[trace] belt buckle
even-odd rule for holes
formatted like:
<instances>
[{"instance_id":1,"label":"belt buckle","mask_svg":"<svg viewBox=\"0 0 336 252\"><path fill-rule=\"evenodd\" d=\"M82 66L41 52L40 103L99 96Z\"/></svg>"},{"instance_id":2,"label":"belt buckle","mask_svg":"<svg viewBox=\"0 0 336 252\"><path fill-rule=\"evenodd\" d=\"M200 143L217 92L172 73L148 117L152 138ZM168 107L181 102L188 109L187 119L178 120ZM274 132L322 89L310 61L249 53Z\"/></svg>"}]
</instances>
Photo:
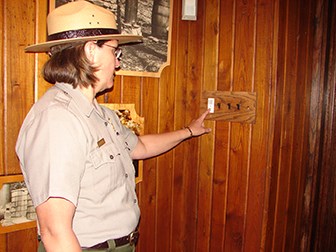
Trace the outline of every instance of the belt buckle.
<instances>
[{"instance_id":1,"label":"belt buckle","mask_svg":"<svg viewBox=\"0 0 336 252\"><path fill-rule=\"evenodd\" d=\"M138 238L138 232L139 234L138 230L136 230L129 234L129 243L131 246L136 245Z\"/></svg>"}]
</instances>

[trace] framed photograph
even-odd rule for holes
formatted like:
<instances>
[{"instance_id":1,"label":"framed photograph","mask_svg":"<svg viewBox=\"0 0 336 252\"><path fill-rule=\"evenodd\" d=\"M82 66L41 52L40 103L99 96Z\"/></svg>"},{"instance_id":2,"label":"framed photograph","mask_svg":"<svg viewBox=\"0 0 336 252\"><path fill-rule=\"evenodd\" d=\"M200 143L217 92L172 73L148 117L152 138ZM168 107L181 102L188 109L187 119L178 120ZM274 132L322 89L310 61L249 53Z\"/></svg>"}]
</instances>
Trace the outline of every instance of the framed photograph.
<instances>
[{"instance_id":1,"label":"framed photograph","mask_svg":"<svg viewBox=\"0 0 336 252\"><path fill-rule=\"evenodd\" d=\"M105 103L101 103L101 105L105 106L112 110L114 110L117 114L122 124L131 130L137 135L141 135L144 134L144 118L139 116L136 111L135 108L135 104L125 104ZM142 181L143 177L143 161L141 160L134 160L133 163L135 170L135 177L136 181L134 182L138 183Z\"/></svg>"},{"instance_id":2,"label":"framed photograph","mask_svg":"<svg viewBox=\"0 0 336 252\"><path fill-rule=\"evenodd\" d=\"M88 0L88 1L108 9L116 15L118 29L121 33L139 35L143 36L143 42L135 44L127 45L122 46L121 68L116 75L138 76L159 77L164 67L170 64L170 46L171 34L170 30L172 19L172 0ZM64 4L76 0L49 0L49 11Z\"/></svg>"},{"instance_id":3,"label":"framed photograph","mask_svg":"<svg viewBox=\"0 0 336 252\"><path fill-rule=\"evenodd\" d=\"M0 234L36 227L36 215L34 207L32 201L25 184L22 175L11 175L9 176L0 176Z\"/></svg>"}]
</instances>

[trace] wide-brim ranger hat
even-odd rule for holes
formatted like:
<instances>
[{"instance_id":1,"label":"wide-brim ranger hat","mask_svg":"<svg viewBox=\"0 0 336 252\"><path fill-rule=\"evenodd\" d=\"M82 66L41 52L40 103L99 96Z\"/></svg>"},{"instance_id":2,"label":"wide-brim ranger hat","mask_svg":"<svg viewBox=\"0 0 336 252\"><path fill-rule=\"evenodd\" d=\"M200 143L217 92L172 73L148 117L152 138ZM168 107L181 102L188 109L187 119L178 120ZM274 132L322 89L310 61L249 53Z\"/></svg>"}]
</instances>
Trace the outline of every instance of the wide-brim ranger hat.
<instances>
[{"instance_id":1,"label":"wide-brim ranger hat","mask_svg":"<svg viewBox=\"0 0 336 252\"><path fill-rule=\"evenodd\" d=\"M96 40L110 40L114 39L118 40L119 44L123 44L133 42L141 42L142 37L137 35L127 34L120 34L117 28L116 23L115 15L106 9L83 0L76 1L67 3L53 10L47 17L47 28L48 36L46 42L31 45L25 48L25 52L48 52L54 46L64 44L68 44Z\"/></svg>"}]
</instances>

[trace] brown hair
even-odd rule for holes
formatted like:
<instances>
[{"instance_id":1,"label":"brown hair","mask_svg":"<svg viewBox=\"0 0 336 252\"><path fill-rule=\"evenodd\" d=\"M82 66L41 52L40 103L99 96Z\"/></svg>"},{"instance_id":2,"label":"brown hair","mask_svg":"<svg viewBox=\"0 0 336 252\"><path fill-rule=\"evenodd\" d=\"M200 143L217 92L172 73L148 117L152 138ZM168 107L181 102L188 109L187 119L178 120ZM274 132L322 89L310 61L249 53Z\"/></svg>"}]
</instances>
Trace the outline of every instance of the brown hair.
<instances>
[{"instance_id":1,"label":"brown hair","mask_svg":"<svg viewBox=\"0 0 336 252\"><path fill-rule=\"evenodd\" d=\"M43 76L46 81L53 84L57 82L62 82L71 84L75 89L79 84L85 87L92 86L92 88L98 79L95 75L97 68L93 67L91 63L86 56L84 50L85 42L80 44L70 45L69 44L65 45L54 46L50 52L50 58L45 64L43 70ZM107 41L101 42L99 40L98 46L102 46L102 44Z\"/></svg>"}]
</instances>

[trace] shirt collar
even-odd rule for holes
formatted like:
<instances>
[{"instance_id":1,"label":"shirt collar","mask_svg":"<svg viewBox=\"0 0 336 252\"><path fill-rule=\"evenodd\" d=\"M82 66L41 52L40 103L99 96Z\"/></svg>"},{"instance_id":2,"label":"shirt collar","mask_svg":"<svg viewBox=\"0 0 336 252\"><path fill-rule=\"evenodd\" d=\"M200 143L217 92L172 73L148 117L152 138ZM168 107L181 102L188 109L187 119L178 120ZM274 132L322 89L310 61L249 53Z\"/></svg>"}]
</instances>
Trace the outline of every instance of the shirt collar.
<instances>
[{"instance_id":1,"label":"shirt collar","mask_svg":"<svg viewBox=\"0 0 336 252\"><path fill-rule=\"evenodd\" d=\"M69 84L65 83L61 83L57 82L55 85L56 87L60 89L67 94L71 96L73 100L88 118L91 114L94 109L95 111L95 106L91 103L79 89L75 89ZM97 104L97 103L96 99L94 99L93 103Z\"/></svg>"}]
</instances>

